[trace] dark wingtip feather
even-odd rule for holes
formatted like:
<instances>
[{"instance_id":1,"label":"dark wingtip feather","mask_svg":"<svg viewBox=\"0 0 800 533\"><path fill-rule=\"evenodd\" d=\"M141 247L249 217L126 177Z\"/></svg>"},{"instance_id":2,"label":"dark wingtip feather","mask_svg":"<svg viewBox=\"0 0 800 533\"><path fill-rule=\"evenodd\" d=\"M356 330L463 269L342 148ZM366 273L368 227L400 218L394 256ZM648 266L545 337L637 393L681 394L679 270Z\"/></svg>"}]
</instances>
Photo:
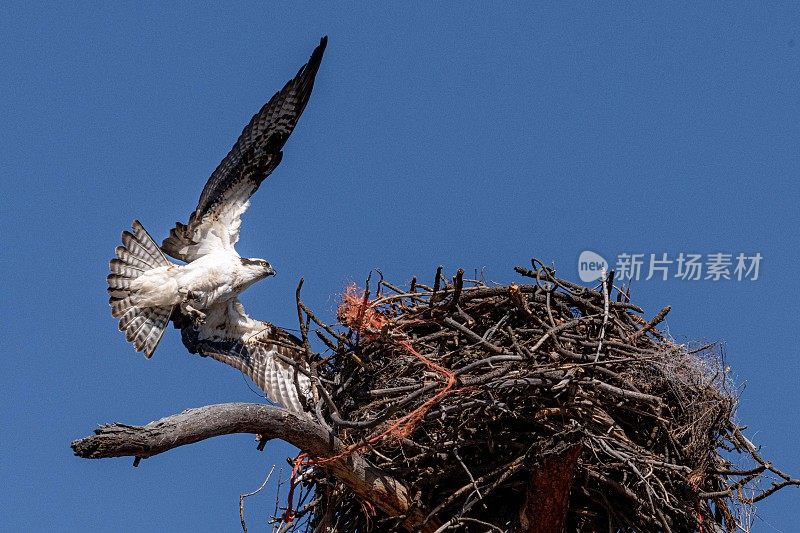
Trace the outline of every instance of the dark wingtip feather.
<instances>
[{"instance_id":1,"label":"dark wingtip feather","mask_svg":"<svg viewBox=\"0 0 800 533\"><path fill-rule=\"evenodd\" d=\"M180 260L188 260L194 252L181 254L177 251L192 245L186 232L192 233L205 219L207 213L216 206L233 200L226 196L235 185L234 194L247 199L275 168L280 160L282 148L293 131L309 100L328 40L324 35L308 60L287 83L266 102L245 127L234 145L209 178L200 196L197 207L189 219L188 229L179 223L162 244L162 251Z\"/></svg>"},{"instance_id":2,"label":"dark wingtip feather","mask_svg":"<svg viewBox=\"0 0 800 533\"><path fill-rule=\"evenodd\" d=\"M304 78L301 85L305 100L307 100L313 87L315 78L321 64L328 40L327 36L323 36L320 40L320 44L315 48L311 55L307 64L303 66L297 74L296 78ZM298 115L302 113L302 108L299 114Z\"/></svg>"},{"instance_id":3,"label":"dark wingtip feather","mask_svg":"<svg viewBox=\"0 0 800 533\"><path fill-rule=\"evenodd\" d=\"M312 53L308 63L310 65L317 65L317 66L321 63L322 57L326 48L328 40L328 36L326 35L320 39L320 43L315 49Z\"/></svg>"}]
</instances>

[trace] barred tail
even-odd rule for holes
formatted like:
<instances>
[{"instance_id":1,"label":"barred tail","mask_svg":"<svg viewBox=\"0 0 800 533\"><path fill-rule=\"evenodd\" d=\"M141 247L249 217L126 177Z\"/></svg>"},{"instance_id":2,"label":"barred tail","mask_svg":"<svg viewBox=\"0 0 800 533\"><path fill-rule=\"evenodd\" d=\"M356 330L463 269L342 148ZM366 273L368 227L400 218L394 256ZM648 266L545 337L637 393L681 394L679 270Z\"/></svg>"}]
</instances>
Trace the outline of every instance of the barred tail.
<instances>
[{"instance_id":1,"label":"barred tail","mask_svg":"<svg viewBox=\"0 0 800 533\"><path fill-rule=\"evenodd\" d=\"M126 339L134 344L136 351L143 351L147 358L151 357L160 341L169 320L173 308L163 307L138 307L135 302L135 296L131 291L131 282L149 270L171 264L138 220L134 220L132 225L133 233L126 231L122 233L123 245L116 248L116 257L109 262L111 273L107 276L109 299L113 316L119 319L119 329L126 332Z\"/></svg>"}]
</instances>

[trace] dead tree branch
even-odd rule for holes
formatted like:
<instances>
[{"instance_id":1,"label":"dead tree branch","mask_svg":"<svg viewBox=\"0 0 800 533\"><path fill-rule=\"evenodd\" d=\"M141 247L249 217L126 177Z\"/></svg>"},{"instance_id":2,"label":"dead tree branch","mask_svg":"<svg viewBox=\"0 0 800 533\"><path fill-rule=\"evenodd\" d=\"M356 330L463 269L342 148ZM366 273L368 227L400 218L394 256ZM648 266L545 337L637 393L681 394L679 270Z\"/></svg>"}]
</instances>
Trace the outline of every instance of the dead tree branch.
<instances>
[{"instance_id":1,"label":"dead tree branch","mask_svg":"<svg viewBox=\"0 0 800 533\"><path fill-rule=\"evenodd\" d=\"M313 457L328 457L342 452L345 448L339 440L312 421L277 407L255 404L230 403L212 405L191 409L139 426L116 423L103 425L97 428L94 435L73 441L71 445L76 456L86 458L134 457L138 460L148 458L175 448L218 436L237 433L250 433L283 440L295 446ZM353 453L326 463L325 468L360 497L391 516L404 516L403 525L408 531L417 530L427 513L423 509L413 506L407 487L368 463L360 454ZM435 531L436 525L428 523L419 531Z\"/></svg>"}]
</instances>

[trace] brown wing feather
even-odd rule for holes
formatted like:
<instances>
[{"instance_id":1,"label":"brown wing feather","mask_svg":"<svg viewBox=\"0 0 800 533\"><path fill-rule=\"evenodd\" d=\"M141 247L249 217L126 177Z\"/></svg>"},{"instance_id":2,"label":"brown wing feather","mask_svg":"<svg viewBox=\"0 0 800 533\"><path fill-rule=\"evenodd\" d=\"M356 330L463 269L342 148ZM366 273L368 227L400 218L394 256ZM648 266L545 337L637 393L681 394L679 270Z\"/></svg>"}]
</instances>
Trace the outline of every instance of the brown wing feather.
<instances>
[{"instance_id":1,"label":"brown wing feather","mask_svg":"<svg viewBox=\"0 0 800 533\"><path fill-rule=\"evenodd\" d=\"M309 402L310 386L307 367L302 357L303 352L301 341L284 330L266 322L254 320L247 316L238 300L224 309L218 308L219 313L209 312L205 323L201 325L187 321L181 321L173 314L174 325L181 328L183 342L189 352L212 358L240 370L254 381L265 393L268 399L294 412L303 413ZM296 362L294 366L286 360Z\"/></svg>"},{"instance_id":2,"label":"brown wing feather","mask_svg":"<svg viewBox=\"0 0 800 533\"><path fill-rule=\"evenodd\" d=\"M238 239L238 227L241 214L246 208L247 202L263 181L279 165L282 155L282 149L308 103L327 42L327 37L323 37L308 61L288 83L269 100L249 122L230 151L211 175L202 192L196 209L190 217L188 224L177 223L162 244L162 250L174 258L189 261L204 254L201 241L205 238L218 238L220 231L212 232L202 226L221 224L230 235L229 242L222 242L222 246L232 246Z\"/></svg>"}]
</instances>

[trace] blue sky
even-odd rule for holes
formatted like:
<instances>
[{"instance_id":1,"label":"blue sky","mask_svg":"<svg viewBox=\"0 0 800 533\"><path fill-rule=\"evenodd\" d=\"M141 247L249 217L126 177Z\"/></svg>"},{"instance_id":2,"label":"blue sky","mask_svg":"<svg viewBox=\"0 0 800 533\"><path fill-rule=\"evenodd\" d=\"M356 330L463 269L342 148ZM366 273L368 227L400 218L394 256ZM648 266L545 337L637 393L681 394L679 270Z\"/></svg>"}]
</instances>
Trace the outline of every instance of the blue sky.
<instances>
[{"instance_id":1,"label":"blue sky","mask_svg":"<svg viewBox=\"0 0 800 533\"><path fill-rule=\"evenodd\" d=\"M126 344L108 310L104 277L120 232L138 217L158 240L191 211L206 179L254 112L295 73L324 33L331 38L310 104L285 149L283 163L260 189L244 222L239 252L270 259L280 274L250 288L243 299L250 315L295 328L294 287L305 276L305 300L330 319L343 286L378 267L395 282L433 275L436 265L482 271L488 281L515 281L512 267L534 256L555 264L561 275L577 279L578 254L590 248L611 261L619 253L760 253L763 258L757 281L641 281L633 284L633 297L652 315L667 303L674 307L665 324L676 339L724 341L731 372L743 391L739 419L775 463L800 474L797 320L800 135L800 18L797 7L756 10L739 3L671 10L627 4L489 8L477 4L450 9L422 4L225 3L222 8L163 3L9 3L0 8L0 147L4 192L0 201L3 340L0 445L0 528L12 531L232 531L238 528L238 494L256 489L273 462L282 467L292 448L273 442L260 454L250 436L222 437L144 461L135 471L128 460L85 461L74 458L68 444L103 422L143 423L193 406L230 401L259 401L241 376L225 366L187 354L171 329L150 362ZM794 531L799 490L790 488L760 504L754 531ZM274 486L247 502L249 528L263 531L274 504Z\"/></svg>"}]
</instances>

